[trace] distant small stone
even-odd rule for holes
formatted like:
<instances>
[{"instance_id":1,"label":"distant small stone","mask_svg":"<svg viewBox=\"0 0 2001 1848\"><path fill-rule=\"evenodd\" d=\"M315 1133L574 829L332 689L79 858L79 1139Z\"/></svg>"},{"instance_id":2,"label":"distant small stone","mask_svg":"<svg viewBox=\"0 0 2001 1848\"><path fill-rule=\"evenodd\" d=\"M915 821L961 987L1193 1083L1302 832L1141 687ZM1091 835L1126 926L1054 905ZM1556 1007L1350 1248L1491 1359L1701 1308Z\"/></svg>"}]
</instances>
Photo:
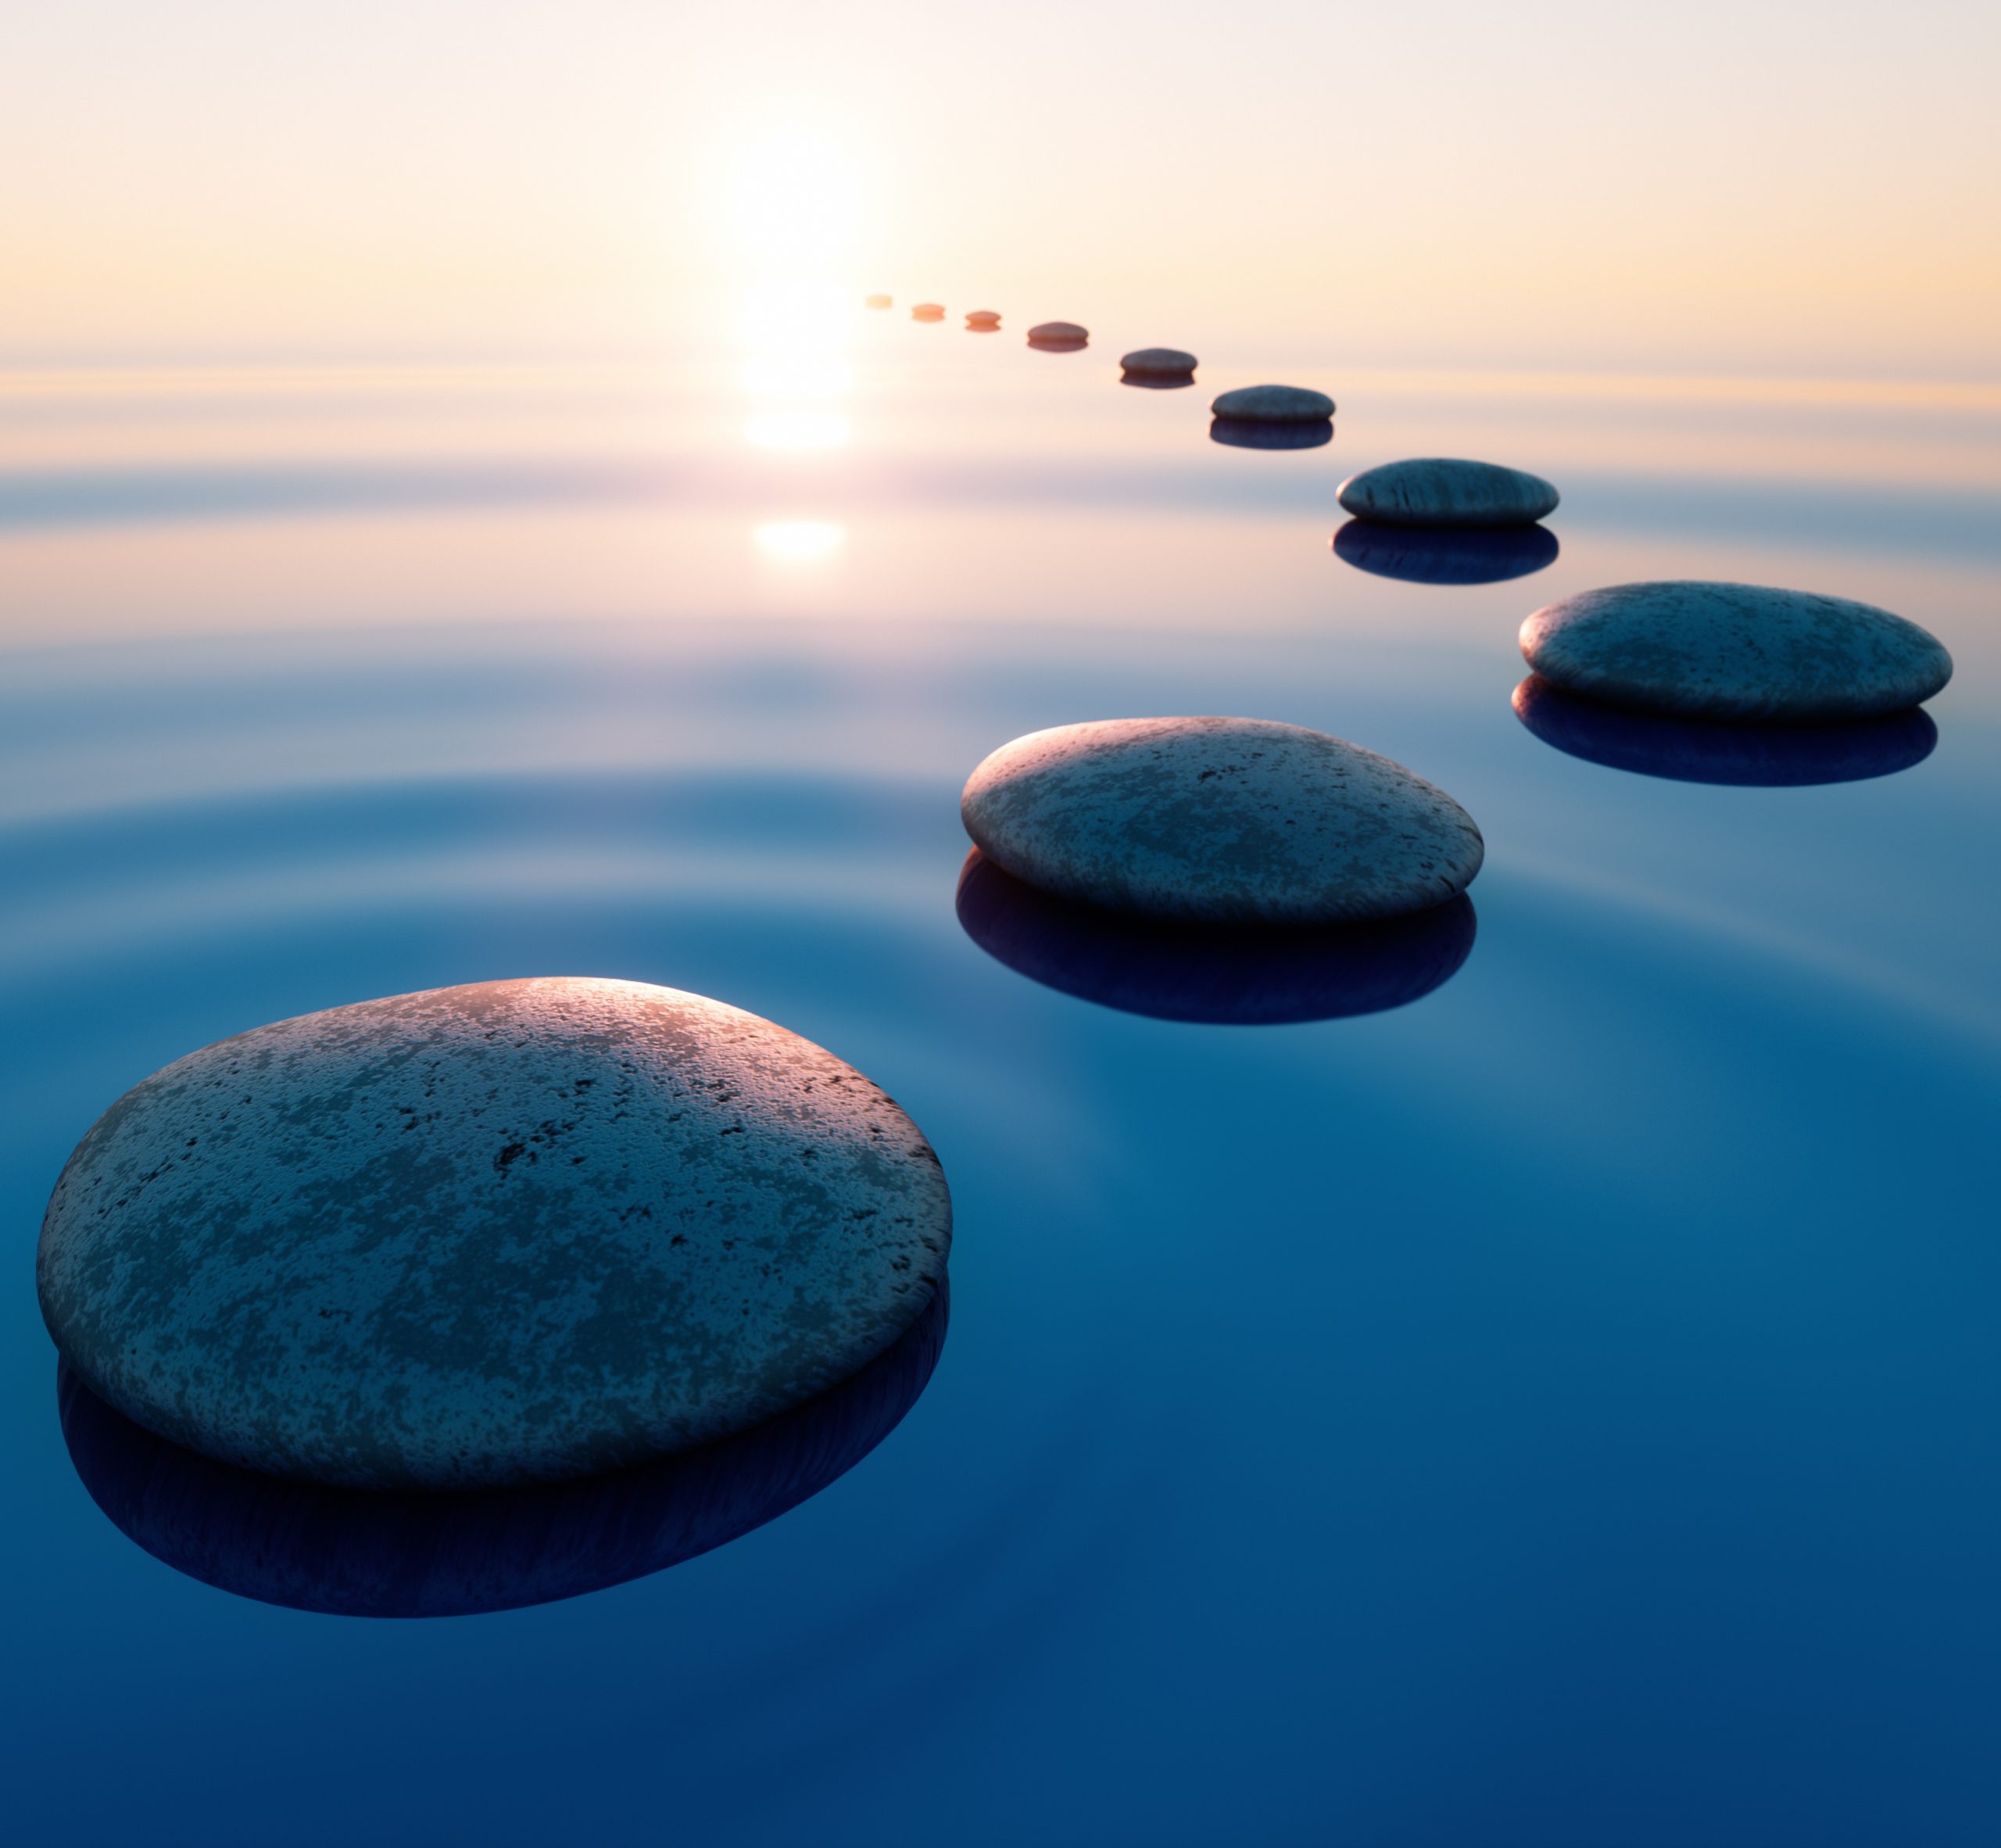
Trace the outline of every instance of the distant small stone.
<instances>
[{"instance_id":1,"label":"distant small stone","mask_svg":"<svg viewBox=\"0 0 2001 1848\"><path fill-rule=\"evenodd\" d=\"M1337 409L1333 400L1319 391L1279 385L1262 385L1237 389L1222 394L1212 403L1212 412L1216 417L1247 421L1281 423L1312 422L1330 419Z\"/></svg>"},{"instance_id":2,"label":"distant small stone","mask_svg":"<svg viewBox=\"0 0 2001 1848\"><path fill-rule=\"evenodd\" d=\"M925 302L915 306L911 311L913 320L930 321L942 321L947 311L943 305Z\"/></svg>"},{"instance_id":3,"label":"distant small stone","mask_svg":"<svg viewBox=\"0 0 2001 1848\"><path fill-rule=\"evenodd\" d=\"M1027 735L995 751L975 768L961 796L962 820L980 851L1015 878L1062 897L1141 915L1213 922L1328 923L1406 915L1444 902L1463 890L1478 871L1484 851L1479 830L1457 803L1399 765L1339 739L1297 725L1245 718L1190 717L1128 719L1071 725Z\"/></svg>"},{"instance_id":4,"label":"distant small stone","mask_svg":"<svg viewBox=\"0 0 2001 1848\"><path fill-rule=\"evenodd\" d=\"M1949 682L1953 665L1944 646L1920 626L1879 608L1845 599L1780 589L1692 580L1628 584L1583 593L1537 611L1521 625L1521 652L1537 675L1562 690L1615 705L1712 720L1810 722L1856 718L1906 709L1933 696Z\"/></svg>"},{"instance_id":5,"label":"distant small stone","mask_svg":"<svg viewBox=\"0 0 2001 1848\"><path fill-rule=\"evenodd\" d=\"M990 310L975 310L968 313L965 318L967 327L975 331L990 331L999 328L1001 317L998 312Z\"/></svg>"},{"instance_id":6,"label":"distant small stone","mask_svg":"<svg viewBox=\"0 0 2001 1848\"><path fill-rule=\"evenodd\" d=\"M1337 496L1344 510L1360 518L1391 525L1504 528L1534 524L1555 510L1560 499L1555 487L1540 477L1512 468L1479 461L1429 458L1396 461L1361 472L1341 485Z\"/></svg>"},{"instance_id":7,"label":"distant small stone","mask_svg":"<svg viewBox=\"0 0 2001 1848\"><path fill-rule=\"evenodd\" d=\"M865 306L872 310L886 310L893 306L893 297L886 294L872 294L865 298Z\"/></svg>"},{"instance_id":8,"label":"distant small stone","mask_svg":"<svg viewBox=\"0 0 2001 1848\"><path fill-rule=\"evenodd\" d=\"M910 1119L850 1065L771 1022L703 997L628 981L555 979L496 982L391 997L281 1021L195 1051L127 1092L83 1138L58 1180L41 1232L37 1280L44 1317L65 1360L101 1398L159 1436L245 1468L362 1488L459 1489L562 1479L643 1461L742 1432L821 1393L880 1355L923 1312L942 1282L950 1236L949 1197L936 1159Z\"/></svg>"},{"instance_id":9,"label":"distant small stone","mask_svg":"<svg viewBox=\"0 0 2001 1848\"><path fill-rule=\"evenodd\" d=\"M1183 378L1193 374L1199 364L1196 356L1180 350L1162 347L1137 349L1122 356L1120 365L1125 372L1147 377Z\"/></svg>"},{"instance_id":10,"label":"distant small stone","mask_svg":"<svg viewBox=\"0 0 2001 1848\"><path fill-rule=\"evenodd\" d=\"M1065 349L1072 349L1085 345L1088 339L1088 330L1079 324L1062 321L1052 321L1036 325L1029 330L1027 338L1029 345Z\"/></svg>"}]
</instances>

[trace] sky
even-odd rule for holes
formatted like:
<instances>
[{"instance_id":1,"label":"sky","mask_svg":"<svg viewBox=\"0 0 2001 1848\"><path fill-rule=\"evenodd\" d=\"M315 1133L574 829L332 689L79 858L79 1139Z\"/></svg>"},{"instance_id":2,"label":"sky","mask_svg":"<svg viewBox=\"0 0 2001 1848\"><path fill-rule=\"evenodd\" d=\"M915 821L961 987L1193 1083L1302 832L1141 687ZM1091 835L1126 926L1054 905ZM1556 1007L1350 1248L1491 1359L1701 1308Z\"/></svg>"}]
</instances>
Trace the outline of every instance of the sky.
<instances>
[{"instance_id":1,"label":"sky","mask_svg":"<svg viewBox=\"0 0 2001 1848\"><path fill-rule=\"evenodd\" d=\"M773 276L1149 330L1135 339L1336 356L1357 364L1996 381L2001 374L2001 8L1954 0L1613 7L1570 0L1405 0L1393 5L1249 0L1222 7L1104 0L979 7L890 0L693 7L635 0L68 0L12 13L0 72L0 364L354 356L424 359L646 355L698 336L729 292Z\"/></svg>"}]
</instances>

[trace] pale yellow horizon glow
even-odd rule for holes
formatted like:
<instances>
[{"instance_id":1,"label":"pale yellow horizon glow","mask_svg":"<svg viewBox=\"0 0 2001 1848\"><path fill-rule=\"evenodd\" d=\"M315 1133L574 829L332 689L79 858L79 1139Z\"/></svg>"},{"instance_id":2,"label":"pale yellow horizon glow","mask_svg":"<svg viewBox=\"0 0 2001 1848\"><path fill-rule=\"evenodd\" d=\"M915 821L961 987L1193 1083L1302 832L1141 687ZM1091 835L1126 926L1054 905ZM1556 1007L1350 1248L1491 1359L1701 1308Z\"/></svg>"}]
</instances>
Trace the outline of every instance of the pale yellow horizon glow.
<instances>
[{"instance_id":1,"label":"pale yellow horizon glow","mask_svg":"<svg viewBox=\"0 0 2001 1848\"><path fill-rule=\"evenodd\" d=\"M1913 0L1891 17L1856 0L1710 0L1645 13L1561 0L1423 0L1400 9L1328 8L1322 0L1250 0L1225 13L1136 0L1028 0L1005 15L879 0L833 11L793 2L694 18L621 0L532 9L446 0L364 0L317 19L241 0L100 1L38 11L13 25L0 112L0 366L173 361L620 360L729 340L746 288L802 285L1000 309L1009 324L1070 317L1140 343L1370 367L2001 381L2001 136L1991 100L2001 73L2001 12L1948 0ZM752 342L759 364L790 363L811 338L795 318L789 347Z\"/></svg>"}]
</instances>

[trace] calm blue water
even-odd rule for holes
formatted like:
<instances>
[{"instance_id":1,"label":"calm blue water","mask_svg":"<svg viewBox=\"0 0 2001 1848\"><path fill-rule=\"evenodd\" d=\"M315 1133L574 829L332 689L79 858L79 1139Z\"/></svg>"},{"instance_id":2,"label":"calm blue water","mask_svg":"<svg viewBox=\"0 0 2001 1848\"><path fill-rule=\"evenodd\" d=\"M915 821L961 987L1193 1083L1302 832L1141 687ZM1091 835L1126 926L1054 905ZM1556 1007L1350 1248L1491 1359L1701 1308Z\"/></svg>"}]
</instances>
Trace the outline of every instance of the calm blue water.
<instances>
[{"instance_id":1,"label":"calm blue water","mask_svg":"<svg viewBox=\"0 0 2001 1848\"><path fill-rule=\"evenodd\" d=\"M1991 1175L2001 1011L1995 974L2001 407L1989 403L1375 378L1308 355L1287 374L1342 401L1330 446L1272 455L1209 442L1208 393L1122 391L1102 352L1058 357L896 321L857 326L828 378L773 394L731 360L668 377L45 381L10 399L0 486L0 1203L14 1253L0 1300L0 1422L11 1516L0 1527L0 1835L26 1843L926 1844L1812 1845L1988 1844L2001 1838L2001 1254ZM534 973L612 974L695 989L771 1016L849 1058L897 1096L940 1151L958 1210L950 1330L929 1390L859 1467L769 1526L654 1577L535 1609L404 1623L309 1614L231 1596L159 1563L98 1511L67 1458L30 1263L42 1204L70 1145L120 1091L182 1051L270 1019L427 986ZM958 923L959 784L985 752L1025 729L1089 717L1247 712L1323 727L1404 761L1462 800L1488 840L1471 952L1441 986L1394 1010L1302 1025L1191 1025L1093 1005L996 961ZM1767 788L1665 780L1553 749L1515 716L1516 625L1540 603L1594 584L1673 575L1735 577L1863 596L1926 623L1959 661L1923 761L1868 781ZM1489 455L1559 481L1556 561L1512 582L1423 586L1358 570L1330 548L1342 476L1403 453Z\"/></svg>"}]
</instances>

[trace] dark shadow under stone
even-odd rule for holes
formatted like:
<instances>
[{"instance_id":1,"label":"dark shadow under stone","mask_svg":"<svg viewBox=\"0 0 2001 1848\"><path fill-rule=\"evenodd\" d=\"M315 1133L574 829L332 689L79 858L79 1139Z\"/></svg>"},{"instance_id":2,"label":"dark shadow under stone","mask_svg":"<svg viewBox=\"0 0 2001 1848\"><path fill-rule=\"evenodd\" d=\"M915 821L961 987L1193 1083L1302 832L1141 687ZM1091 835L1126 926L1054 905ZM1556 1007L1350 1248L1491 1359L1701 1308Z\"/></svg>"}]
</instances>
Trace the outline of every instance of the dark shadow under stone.
<instances>
[{"instance_id":1,"label":"dark shadow under stone","mask_svg":"<svg viewBox=\"0 0 2001 1848\"><path fill-rule=\"evenodd\" d=\"M1560 549L1556 533L1539 525L1512 528L1476 529L1392 526L1357 518L1345 522L1333 535L1333 550L1346 564L1365 572L1413 582L1434 585L1477 585L1508 581L1534 574L1556 561Z\"/></svg>"},{"instance_id":2,"label":"dark shadow under stone","mask_svg":"<svg viewBox=\"0 0 2001 1848\"><path fill-rule=\"evenodd\" d=\"M1137 919L1055 897L1017 879L974 849L963 864L956 906L961 925L977 945L1011 969L1058 991L1124 1012L1181 1022L1239 1025L1287 1024L1363 1015L1404 1006L1444 984L1467 959L1477 933L1476 912L1465 894L1430 910L1381 922L1333 927L1193 926Z\"/></svg>"},{"instance_id":3,"label":"dark shadow under stone","mask_svg":"<svg viewBox=\"0 0 2001 1848\"><path fill-rule=\"evenodd\" d=\"M270 1477L209 1459L153 1435L101 1400L65 1365L58 1364L59 1415L73 1467L97 1506L132 1541L174 1569L219 1588L262 1602L327 1613L381 1617L444 1616L498 1610L563 1599L654 1573L737 1538L807 1499L854 1467L896 1427L925 1388L942 1348L949 1317L949 1288L940 1288L929 1307L898 1340L848 1380L796 1409L723 1442L597 1477L521 1488L430 1493L343 1489Z\"/></svg>"},{"instance_id":4,"label":"dark shadow under stone","mask_svg":"<svg viewBox=\"0 0 2001 1848\"><path fill-rule=\"evenodd\" d=\"M1269 450L1305 449L1325 446L1333 439L1332 420L1281 422L1223 417L1212 418L1210 433L1212 441L1231 446Z\"/></svg>"},{"instance_id":5,"label":"dark shadow under stone","mask_svg":"<svg viewBox=\"0 0 2001 1848\"><path fill-rule=\"evenodd\" d=\"M1573 696L1531 674L1515 689L1512 705L1522 723L1541 741L1577 757L1605 766L1667 779L1734 786L1796 786L1868 779L1907 769L1928 757L1938 740L1935 723L1922 708L1859 721L1785 725L1683 719L1615 707Z\"/></svg>"}]
</instances>

